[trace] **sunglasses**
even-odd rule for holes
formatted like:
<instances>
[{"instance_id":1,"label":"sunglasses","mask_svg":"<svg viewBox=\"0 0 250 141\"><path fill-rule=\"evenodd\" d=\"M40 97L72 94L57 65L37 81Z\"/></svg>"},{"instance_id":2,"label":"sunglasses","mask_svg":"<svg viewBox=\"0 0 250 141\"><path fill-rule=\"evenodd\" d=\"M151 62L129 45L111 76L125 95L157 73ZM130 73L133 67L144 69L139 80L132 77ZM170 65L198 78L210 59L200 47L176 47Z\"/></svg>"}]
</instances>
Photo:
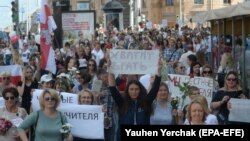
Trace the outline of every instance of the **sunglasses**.
<instances>
[{"instance_id":1,"label":"sunglasses","mask_svg":"<svg viewBox=\"0 0 250 141\"><path fill-rule=\"evenodd\" d=\"M10 80L10 77L4 77L1 79L6 80Z\"/></svg>"},{"instance_id":2,"label":"sunglasses","mask_svg":"<svg viewBox=\"0 0 250 141\"><path fill-rule=\"evenodd\" d=\"M53 97L45 97L44 100L47 101L54 101L57 100Z\"/></svg>"},{"instance_id":3,"label":"sunglasses","mask_svg":"<svg viewBox=\"0 0 250 141\"><path fill-rule=\"evenodd\" d=\"M89 64L89 66L96 66L93 64Z\"/></svg>"},{"instance_id":4,"label":"sunglasses","mask_svg":"<svg viewBox=\"0 0 250 141\"><path fill-rule=\"evenodd\" d=\"M181 66L180 69L185 69L185 67L183 66Z\"/></svg>"},{"instance_id":5,"label":"sunglasses","mask_svg":"<svg viewBox=\"0 0 250 141\"><path fill-rule=\"evenodd\" d=\"M211 71L203 71L203 74L211 74L213 72Z\"/></svg>"},{"instance_id":6,"label":"sunglasses","mask_svg":"<svg viewBox=\"0 0 250 141\"><path fill-rule=\"evenodd\" d=\"M227 81L236 81L238 79L234 78L227 78Z\"/></svg>"},{"instance_id":7,"label":"sunglasses","mask_svg":"<svg viewBox=\"0 0 250 141\"><path fill-rule=\"evenodd\" d=\"M9 97L4 97L5 100L10 100L8 99L13 100L16 98L13 96Z\"/></svg>"}]
</instances>

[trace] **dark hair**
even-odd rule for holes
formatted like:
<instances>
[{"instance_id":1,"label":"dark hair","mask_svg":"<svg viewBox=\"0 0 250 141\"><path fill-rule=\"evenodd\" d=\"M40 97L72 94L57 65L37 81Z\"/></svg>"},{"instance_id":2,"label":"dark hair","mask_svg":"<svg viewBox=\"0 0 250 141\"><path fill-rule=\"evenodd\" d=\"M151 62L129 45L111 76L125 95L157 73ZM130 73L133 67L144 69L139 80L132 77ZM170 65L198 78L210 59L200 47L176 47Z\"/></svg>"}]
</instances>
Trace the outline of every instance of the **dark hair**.
<instances>
[{"instance_id":1,"label":"dark hair","mask_svg":"<svg viewBox=\"0 0 250 141\"><path fill-rule=\"evenodd\" d=\"M70 92L70 83L68 79L63 77L59 78L57 78L54 85L54 88L55 90L57 85L61 85L62 89L63 87L64 92Z\"/></svg>"},{"instance_id":2,"label":"dark hair","mask_svg":"<svg viewBox=\"0 0 250 141\"><path fill-rule=\"evenodd\" d=\"M100 68L98 69L96 74L98 78L102 75L105 74L109 73L105 70L107 69Z\"/></svg>"},{"instance_id":3,"label":"dark hair","mask_svg":"<svg viewBox=\"0 0 250 141\"><path fill-rule=\"evenodd\" d=\"M66 41L65 46L69 46L70 48L70 44L71 43L67 42Z\"/></svg>"},{"instance_id":4,"label":"dark hair","mask_svg":"<svg viewBox=\"0 0 250 141\"><path fill-rule=\"evenodd\" d=\"M95 60L94 59L90 59L89 61L88 59L87 68L88 72L89 70L89 62L93 62L94 64L94 72L98 71L97 70L97 64Z\"/></svg>"},{"instance_id":5,"label":"dark hair","mask_svg":"<svg viewBox=\"0 0 250 141\"><path fill-rule=\"evenodd\" d=\"M190 74L193 74L195 72L193 70L194 66L199 65L200 65L201 68L201 64L198 62L192 62L191 66L190 67ZM198 76L202 76L201 75L199 70Z\"/></svg>"},{"instance_id":6,"label":"dark hair","mask_svg":"<svg viewBox=\"0 0 250 141\"><path fill-rule=\"evenodd\" d=\"M83 84L89 83L91 81L92 77L88 72L89 71L83 70L81 70L79 76L80 74L80 77L84 80Z\"/></svg>"},{"instance_id":7,"label":"dark hair","mask_svg":"<svg viewBox=\"0 0 250 141\"><path fill-rule=\"evenodd\" d=\"M194 55L192 54L187 57L190 61L195 62L197 62L197 57Z\"/></svg>"},{"instance_id":8,"label":"dark hair","mask_svg":"<svg viewBox=\"0 0 250 141\"><path fill-rule=\"evenodd\" d=\"M65 66L64 66L66 70L67 73L68 71L68 63L69 63L71 59L74 59L75 61L76 67L78 68L79 67L79 63L78 59L73 58L74 57L68 56L67 56L65 60Z\"/></svg>"},{"instance_id":9,"label":"dark hair","mask_svg":"<svg viewBox=\"0 0 250 141\"><path fill-rule=\"evenodd\" d=\"M12 87L8 88L5 88L2 93L2 95L5 99L6 94L8 93L12 93L16 99L17 97L18 99L19 94L16 88Z\"/></svg>"},{"instance_id":10,"label":"dark hair","mask_svg":"<svg viewBox=\"0 0 250 141\"><path fill-rule=\"evenodd\" d=\"M124 94L125 94L124 99L124 104L123 102L122 107L123 108L119 109L119 113L122 114L128 113L127 112L133 101L129 95L129 92L128 91L130 86L133 84L137 85L139 88L139 96L137 98L137 102L140 108L142 108L145 112L146 114L150 116L151 112L152 112L151 105L148 105L147 102L146 98L147 94L147 91L141 83L137 80L131 80L131 82L130 80L126 86Z\"/></svg>"},{"instance_id":11,"label":"dark hair","mask_svg":"<svg viewBox=\"0 0 250 141\"><path fill-rule=\"evenodd\" d=\"M97 68L102 69L104 69L105 65L106 62L107 64L107 59L103 58L102 58L99 63L99 67Z\"/></svg>"}]
</instances>

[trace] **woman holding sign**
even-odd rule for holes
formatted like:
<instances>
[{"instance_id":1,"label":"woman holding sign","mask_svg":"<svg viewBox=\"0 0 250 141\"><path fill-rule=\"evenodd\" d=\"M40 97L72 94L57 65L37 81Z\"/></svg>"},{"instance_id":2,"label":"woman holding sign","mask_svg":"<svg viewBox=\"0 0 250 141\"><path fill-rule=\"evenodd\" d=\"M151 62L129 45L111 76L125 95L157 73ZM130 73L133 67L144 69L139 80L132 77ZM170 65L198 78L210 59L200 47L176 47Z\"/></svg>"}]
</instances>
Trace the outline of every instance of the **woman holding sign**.
<instances>
[{"instance_id":1,"label":"woman holding sign","mask_svg":"<svg viewBox=\"0 0 250 141\"><path fill-rule=\"evenodd\" d=\"M19 99L19 95L17 89L12 87L10 88L8 88L4 89L2 94L4 99L5 105L4 107L0 108L0 112L1 124L2 126L2 120L3 118L8 120L11 121L12 125L5 133L2 133L2 131L0 131L0 141L16 141L19 137L16 130L18 130L15 128L19 126L19 125L27 115L27 113L25 109L18 106Z\"/></svg>"},{"instance_id":2,"label":"woman holding sign","mask_svg":"<svg viewBox=\"0 0 250 141\"><path fill-rule=\"evenodd\" d=\"M95 99L94 95L91 91L86 89L87 90L83 90L78 93L78 104L81 105L94 105ZM103 140L95 139L88 139L76 137L74 137L74 141L101 141Z\"/></svg>"},{"instance_id":3,"label":"woman holding sign","mask_svg":"<svg viewBox=\"0 0 250 141\"><path fill-rule=\"evenodd\" d=\"M217 116L218 120L221 124L229 124L228 120L229 112L228 107L228 103L230 100L230 98L236 98L245 99L247 98L245 94L243 94L243 91L240 85L240 80L239 80L237 72L231 71L227 73L225 77L225 82L224 87L219 90L215 95L212 100L211 107L212 110L218 110L219 112Z\"/></svg>"},{"instance_id":4,"label":"woman holding sign","mask_svg":"<svg viewBox=\"0 0 250 141\"><path fill-rule=\"evenodd\" d=\"M158 70L158 74L155 78L154 83L151 89L148 94L147 92L143 85L137 80L131 80L126 86L124 94L124 98L117 89L116 86L114 74L109 73L109 88L114 99L118 107L119 115L118 127L117 136L117 140L119 141L121 140L120 131L120 126L123 125L150 125L151 106L154 100L155 99L160 86L161 78L161 72L162 64L159 63ZM110 66L110 61L109 63L109 68Z\"/></svg>"},{"instance_id":5,"label":"woman holding sign","mask_svg":"<svg viewBox=\"0 0 250 141\"><path fill-rule=\"evenodd\" d=\"M18 128L18 130L20 137L22 141L28 141L28 138L25 132L25 130L29 129L31 127L35 128L34 129L34 134L31 134L32 138L33 138L37 141L43 141L47 140L56 141L62 141L64 137L67 141L73 141L73 137L69 132L68 136L63 136L63 134L59 131L62 127L63 124L64 126L67 122L65 115L58 111L57 108L60 103L60 99L59 95L55 90L51 89L45 89L40 96L39 99L40 106L41 110L31 113ZM49 129L48 127L49 124Z\"/></svg>"}]
</instances>

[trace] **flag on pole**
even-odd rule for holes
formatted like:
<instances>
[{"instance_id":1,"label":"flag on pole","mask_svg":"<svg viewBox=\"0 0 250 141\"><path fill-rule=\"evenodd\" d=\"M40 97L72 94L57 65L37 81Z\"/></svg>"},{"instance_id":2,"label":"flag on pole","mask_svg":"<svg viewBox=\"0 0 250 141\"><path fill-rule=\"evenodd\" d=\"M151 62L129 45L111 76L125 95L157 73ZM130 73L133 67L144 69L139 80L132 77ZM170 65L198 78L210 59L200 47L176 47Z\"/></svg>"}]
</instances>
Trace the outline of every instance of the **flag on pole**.
<instances>
[{"instance_id":1,"label":"flag on pole","mask_svg":"<svg viewBox=\"0 0 250 141\"><path fill-rule=\"evenodd\" d=\"M45 70L47 70L54 74L56 73L55 52L52 46L52 40L51 36L53 32L57 27L54 20L52 16L49 8L47 4L47 0L42 0L41 7L40 27L40 41L41 59L41 68Z\"/></svg>"}]
</instances>

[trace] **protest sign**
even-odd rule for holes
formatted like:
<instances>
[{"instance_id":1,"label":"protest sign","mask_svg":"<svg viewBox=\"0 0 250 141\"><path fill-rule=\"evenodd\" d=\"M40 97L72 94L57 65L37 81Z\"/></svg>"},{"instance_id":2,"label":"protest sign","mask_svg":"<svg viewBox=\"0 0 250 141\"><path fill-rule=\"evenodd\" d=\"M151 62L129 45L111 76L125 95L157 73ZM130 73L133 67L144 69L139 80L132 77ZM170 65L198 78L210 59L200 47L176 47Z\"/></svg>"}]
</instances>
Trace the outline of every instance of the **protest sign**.
<instances>
[{"instance_id":1,"label":"protest sign","mask_svg":"<svg viewBox=\"0 0 250 141\"><path fill-rule=\"evenodd\" d=\"M66 117L69 123L73 126L72 129L72 134L77 137L89 139L103 139L104 137L104 114L102 111L102 106L98 105L78 105L78 101L77 96L78 95L70 93L62 92L60 94L61 102L58 108L58 110L62 112ZM36 111L40 109L39 100L40 95L42 94L43 90L42 90L37 89L33 91L32 103L32 107L33 111ZM87 132L82 132L84 131L89 131Z\"/></svg>"},{"instance_id":2,"label":"protest sign","mask_svg":"<svg viewBox=\"0 0 250 141\"><path fill-rule=\"evenodd\" d=\"M250 117L249 119L250 111L250 100L246 99L241 99L231 98L229 102L231 103L231 106L229 116L229 121L243 122L247 122L250 123Z\"/></svg>"},{"instance_id":3,"label":"protest sign","mask_svg":"<svg viewBox=\"0 0 250 141\"><path fill-rule=\"evenodd\" d=\"M68 121L72 126L72 134L77 137L89 139L103 139L104 137L104 114L102 111L102 106L96 105L76 105L70 104L72 105L62 106L61 106L57 109L60 110L66 116Z\"/></svg>"},{"instance_id":4,"label":"protest sign","mask_svg":"<svg viewBox=\"0 0 250 141\"><path fill-rule=\"evenodd\" d=\"M212 99L213 89L213 79L204 77L197 77L191 78L188 76L183 75L179 75L169 74L168 77L168 84L170 92L172 97L180 97L184 94L179 90L179 85L185 82L189 82L189 85L198 87L200 90L200 95L202 95L206 97L208 103L209 105ZM187 97L185 102L184 102L185 104L189 103L190 99Z\"/></svg>"},{"instance_id":5,"label":"protest sign","mask_svg":"<svg viewBox=\"0 0 250 141\"><path fill-rule=\"evenodd\" d=\"M110 52L111 65L110 69L113 73L118 74L157 74L159 55L159 50L126 50L118 49L120 50L115 49L111 49Z\"/></svg>"}]
</instances>

